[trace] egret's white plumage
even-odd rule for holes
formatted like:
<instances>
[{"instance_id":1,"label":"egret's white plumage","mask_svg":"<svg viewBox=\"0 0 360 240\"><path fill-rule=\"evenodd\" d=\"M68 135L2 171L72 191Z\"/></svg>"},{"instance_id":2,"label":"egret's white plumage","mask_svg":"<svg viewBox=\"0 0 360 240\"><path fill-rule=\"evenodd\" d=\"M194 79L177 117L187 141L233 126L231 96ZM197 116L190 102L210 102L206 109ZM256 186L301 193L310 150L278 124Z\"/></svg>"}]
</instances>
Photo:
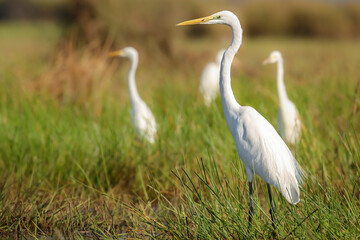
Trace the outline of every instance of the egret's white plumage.
<instances>
[{"instance_id":1,"label":"egret's white plumage","mask_svg":"<svg viewBox=\"0 0 360 240\"><path fill-rule=\"evenodd\" d=\"M288 98L284 82L284 74L283 59L281 53L278 51L273 51L267 59L262 63L264 64L273 63L277 63L277 86L279 99L279 103L280 107L278 112L277 121L278 129L283 139L290 144L295 145L299 141L301 132L301 122L299 114L297 109L294 103Z\"/></svg>"},{"instance_id":2,"label":"egret's white plumage","mask_svg":"<svg viewBox=\"0 0 360 240\"><path fill-rule=\"evenodd\" d=\"M231 44L225 52L221 63L220 78L220 90L223 109L227 124L235 141L238 154L244 163L249 181L250 201L250 211L253 212L252 199L252 183L254 173L258 174L263 180L279 189L288 202L295 204L300 201L300 196L299 183L301 180L301 170L299 166L288 147L270 123L252 107L239 105L234 96L231 86L231 79L230 75L232 62L242 42L242 29L238 18L231 11L222 11L206 17L192 20L180 23L177 25L208 24L224 24L230 26L234 35ZM270 199L271 195L270 185L268 185ZM271 198L273 212L274 206ZM249 221L251 224L251 217Z\"/></svg>"},{"instance_id":3,"label":"egret's white plumage","mask_svg":"<svg viewBox=\"0 0 360 240\"><path fill-rule=\"evenodd\" d=\"M199 88L199 90L202 94L204 99L205 106L209 106L211 103L216 97L219 91L219 84L220 66L223 55L225 50L221 49L217 54L216 58L216 62L211 62L207 64L204 68L202 72Z\"/></svg>"},{"instance_id":4,"label":"egret's white plumage","mask_svg":"<svg viewBox=\"0 0 360 240\"><path fill-rule=\"evenodd\" d=\"M116 56L129 58L131 63L130 68L128 74L128 85L130 98L132 107L131 112L131 119L137 134L144 138L151 143L154 143L157 130L156 123L155 119L151 111L144 101L141 98L137 90L135 79L135 75L138 63L138 53L136 49L132 47L126 47L121 50L112 52L108 55L113 57Z\"/></svg>"}]
</instances>

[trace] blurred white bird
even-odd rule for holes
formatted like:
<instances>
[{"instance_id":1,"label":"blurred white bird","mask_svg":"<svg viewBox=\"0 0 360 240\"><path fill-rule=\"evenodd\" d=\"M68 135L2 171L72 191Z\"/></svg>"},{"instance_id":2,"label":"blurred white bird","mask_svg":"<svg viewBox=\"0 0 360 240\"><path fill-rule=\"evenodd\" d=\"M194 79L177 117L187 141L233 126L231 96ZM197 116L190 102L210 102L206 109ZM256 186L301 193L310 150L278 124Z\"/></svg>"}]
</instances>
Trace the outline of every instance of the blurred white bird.
<instances>
[{"instance_id":1,"label":"blurred white bird","mask_svg":"<svg viewBox=\"0 0 360 240\"><path fill-rule=\"evenodd\" d=\"M151 143L154 143L157 130L156 123L155 119L151 111L144 101L141 98L137 90L135 79L135 73L137 68L138 62L138 53L136 49L132 47L126 47L121 50L109 53L110 58L116 56L129 58L131 63L129 72L128 73L128 84L129 92L132 108L131 113L131 117L136 133Z\"/></svg>"},{"instance_id":2,"label":"blurred white bird","mask_svg":"<svg viewBox=\"0 0 360 240\"><path fill-rule=\"evenodd\" d=\"M281 53L278 51L273 51L267 59L263 63L264 65L270 63L277 63L277 85L279 100L280 107L278 113L277 119L277 123L280 134L285 141L293 145L294 145L299 141L301 133L301 122L299 114L297 109L294 103L288 99L284 82L284 76L283 59Z\"/></svg>"},{"instance_id":3,"label":"blurred white bird","mask_svg":"<svg viewBox=\"0 0 360 240\"><path fill-rule=\"evenodd\" d=\"M206 106L210 106L211 102L215 99L219 91L220 64L225 50L223 49L217 53L216 60L216 62L211 62L207 64L204 68L202 72L199 88L199 90L202 94L204 98L204 102Z\"/></svg>"},{"instance_id":4,"label":"blurred white bird","mask_svg":"<svg viewBox=\"0 0 360 240\"><path fill-rule=\"evenodd\" d=\"M233 39L230 46L225 52L221 63L220 78L220 91L223 109L227 124L235 141L238 154L244 163L249 182L250 206L249 227L251 224L253 212L253 190L252 185L254 173L258 174L267 183L271 206L271 216L274 227L275 215L275 206L272 198L270 184L278 188L287 201L293 204L297 204L300 200L299 182L301 181L301 169L287 146L270 123L253 108L249 106L242 106L238 104L234 96L231 86L231 79L230 75L232 62L242 42L242 29L239 20L232 12L226 11L222 11L209 16L180 23L176 25L209 24L224 24L231 27L233 34Z\"/></svg>"}]
</instances>

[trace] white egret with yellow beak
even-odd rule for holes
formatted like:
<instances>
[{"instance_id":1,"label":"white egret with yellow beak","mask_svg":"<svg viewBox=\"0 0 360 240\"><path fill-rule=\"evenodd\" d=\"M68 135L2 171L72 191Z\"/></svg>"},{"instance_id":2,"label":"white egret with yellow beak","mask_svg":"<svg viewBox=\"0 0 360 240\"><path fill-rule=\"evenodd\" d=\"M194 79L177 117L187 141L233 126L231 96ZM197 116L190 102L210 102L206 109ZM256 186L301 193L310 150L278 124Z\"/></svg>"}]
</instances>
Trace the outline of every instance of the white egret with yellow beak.
<instances>
[{"instance_id":1,"label":"white egret with yellow beak","mask_svg":"<svg viewBox=\"0 0 360 240\"><path fill-rule=\"evenodd\" d=\"M154 143L157 130L156 123L155 119L151 111L144 101L141 98L137 90L135 79L135 73L137 68L138 62L138 53L136 49L132 47L125 47L123 49L109 53L109 57L125 57L129 58L131 63L130 68L128 74L128 86L131 103L132 107L131 112L131 119L135 129L135 131L141 138L145 138L149 143Z\"/></svg>"},{"instance_id":2,"label":"white egret with yellow beak","mask_svg":"<svg viewBox=\"0 0 360 240\"><path fill-rule=\"evenodd\" d=\"M299 141L301 133L301 122L299 113L294 103L288 98L284 82L284 72L283 59L281 53L278 51L273 51L268 58L264 60L263 65L271 63L277 63L277 86L279 101L279 105L280 105L277 117L277 123L279 132L283 139L290 144L295 145Z\"/></svg>"},{"instance_id":3,"label":"white egret with yellow beak","mask_svg":"<svg viewBox=\"0 0 360 240\"><path fill-rule=\"evenodd\" d=\"M249 226L251 225L252 217L254 211L253 202L253 190L252 186L253 178L255 173L261 177L267 183L271 206L271 216L274 227L275 217L275 206L272 198L270 184L278 188L287 201L293 204L297 204L300 200L300 195L299 184L301 181L301 169L288 147L270 123L252 107L239 105L234 96L231 86L231 79L230 75L231 69L231 65L235 55L242 44L242 29L239 21L236 15L229 11L222 11L209 16L179 23L177 26L199 24L222 24L227 25L232 29L233 37L232 42L225 52L222 59L220 73L220 91L223 109L226 121L230 131L235 141L238 154L244 163L249 182L250 206Z\"/></svg>"}]
</instances>

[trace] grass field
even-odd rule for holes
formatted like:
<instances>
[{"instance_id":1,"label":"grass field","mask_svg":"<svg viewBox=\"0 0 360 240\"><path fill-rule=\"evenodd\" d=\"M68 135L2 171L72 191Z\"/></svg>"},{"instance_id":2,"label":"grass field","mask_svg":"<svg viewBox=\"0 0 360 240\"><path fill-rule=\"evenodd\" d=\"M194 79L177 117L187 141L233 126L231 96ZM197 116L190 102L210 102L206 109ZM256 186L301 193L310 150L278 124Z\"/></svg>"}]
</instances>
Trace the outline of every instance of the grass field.
<instances>
[{"instance_id":1,"label":"grass field","mask_svg":"<svg viewBox=\"0 0 360 240\"><path fill-rule=\"evenodd\" d=\"M102 94L88 102L77 104L65 97L60 102L47 93L27 94L30 87L41 75L52 67L51 61L59 32L54 25L17 23L18 25L0 25L1 36L6 35L0 42L1 57L0 86L0 237L5 238L31 238L60 237L106 239L118 238L193 239L236 239L240 238L263 239L273 238L265 183L257 176L255 191L255 217L252 229L248 233L248 194L247 179L243 164L238 157L233 139L226 125L219 97L209 109L205 107L198 92L198 82L202 67L215 55L218 49L227 45L228 39L219 41L212 39L183 39L175 42L176 50L190 48L192 59L178 59L186 63L170 67L156 67L162 55L154 54L152 63L147 64L141 57L137 77L139 92L152 110L158 123L158 137L153 146L136 139L130 120L130 105L127 92L126 73L129 63L124 59L108 62L116 72L103 79L107 84L101 89ZM261 67L261 63L273 49L282 50L285 60L285 81L289 96L298 107L303 123L302 141L292 150L307 176L301 188L301 202L295 206L289 205L276 189L277 224L276 232L278 239L357 239L360 235L359 176L360 172L359 107L360 56L356 50L360 48L360 41L334 41L302 39L245 38L233 68L232 84L237 101L241 104L253 106L275 126L278 104L275 79L275 66Z\"/></svg>"}]
</instances>

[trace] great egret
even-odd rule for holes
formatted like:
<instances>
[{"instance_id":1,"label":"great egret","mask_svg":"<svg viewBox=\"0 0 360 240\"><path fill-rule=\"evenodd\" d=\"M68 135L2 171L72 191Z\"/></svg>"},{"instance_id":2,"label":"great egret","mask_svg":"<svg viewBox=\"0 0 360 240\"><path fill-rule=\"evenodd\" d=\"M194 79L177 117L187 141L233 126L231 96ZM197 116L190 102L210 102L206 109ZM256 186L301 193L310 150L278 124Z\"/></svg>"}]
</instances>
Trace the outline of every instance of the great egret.
<instances>
[{"instance_id":1,"label":"great egret","mask_svg":"<svg viewBox=\"0 0 360 240\"><path fill-rule=\"evenodd\" d=\"M271 207L270 212L274 226L275 216L275 206L272 197L270 184L278 188L287 201L292 204L297 204L300 200L300 195L299 184L301 181L301 169L287 146L270 123L252 107L239 105L234 96L231 86L231 79L230 75L232 62L242 42L242 29L239 21L236 15L229 11L222 11L206 17L185 21L176 25L211 24L223 24L227 25L232 29L233 37L231 44L224 53L221 64L220 75L220 91L223 109L227 124L232 135L235 141L238 154L244 163L249 183L250 206L249 227L251 224L254 210L253 203L253 190L252 185L254 173L258 174L267 184Z\"/></svg>"},{"instance_id":2,"label":"great egret","mask_svg":"<svg viewBox=\"0 0 360 240\"><path fill-rule=\"evenodd\" d=\"M131 117L136 133L151 143L154 143L154 139L157 131L156 122L154 117L151 111L144 101L141 98L137 90L135 79L135 73L137 68L138 62L138 53L136 49L132 47L126 47L121 50L109 53L110 58L116 56L129 58L131 63L130 69L128 73L128 84L129 92L132 108L131 113Z\"/></svg>"},{"instance_id":3,"label":"great egret","mask_svg":"<svg viewBox=\"0 0 360 240\"><path fill-rule=\"evenodd\" d=\"M301 130L301 122L299 114L294 103L288 99L284 82L284 76L283 59L281 53L278 51L273 51L267 59L263 63L264 65L270 63L277 63L277 85L280 107L278 113L277 119L277 123L280 134L286 142L291 143L289 144L295 145L299 141Z\"/></svg>"},{"instance_id":4,"label":"great egret","mask_svg":"<svg viewBox=\"0 0 360 240\"><path fill-rule=\"evenodd\" d=\"M199 90L202 94L204 98L204 102L206 106L209 106L214 99L215 99L217 94L218 94L219 88L219 84L220 66L222 58L223 55L225 50L222 49L217 53L216 58L216 62L211 62L207 64L204 68L202 72L199 88Z\"/></svg>"}]
</instances>

